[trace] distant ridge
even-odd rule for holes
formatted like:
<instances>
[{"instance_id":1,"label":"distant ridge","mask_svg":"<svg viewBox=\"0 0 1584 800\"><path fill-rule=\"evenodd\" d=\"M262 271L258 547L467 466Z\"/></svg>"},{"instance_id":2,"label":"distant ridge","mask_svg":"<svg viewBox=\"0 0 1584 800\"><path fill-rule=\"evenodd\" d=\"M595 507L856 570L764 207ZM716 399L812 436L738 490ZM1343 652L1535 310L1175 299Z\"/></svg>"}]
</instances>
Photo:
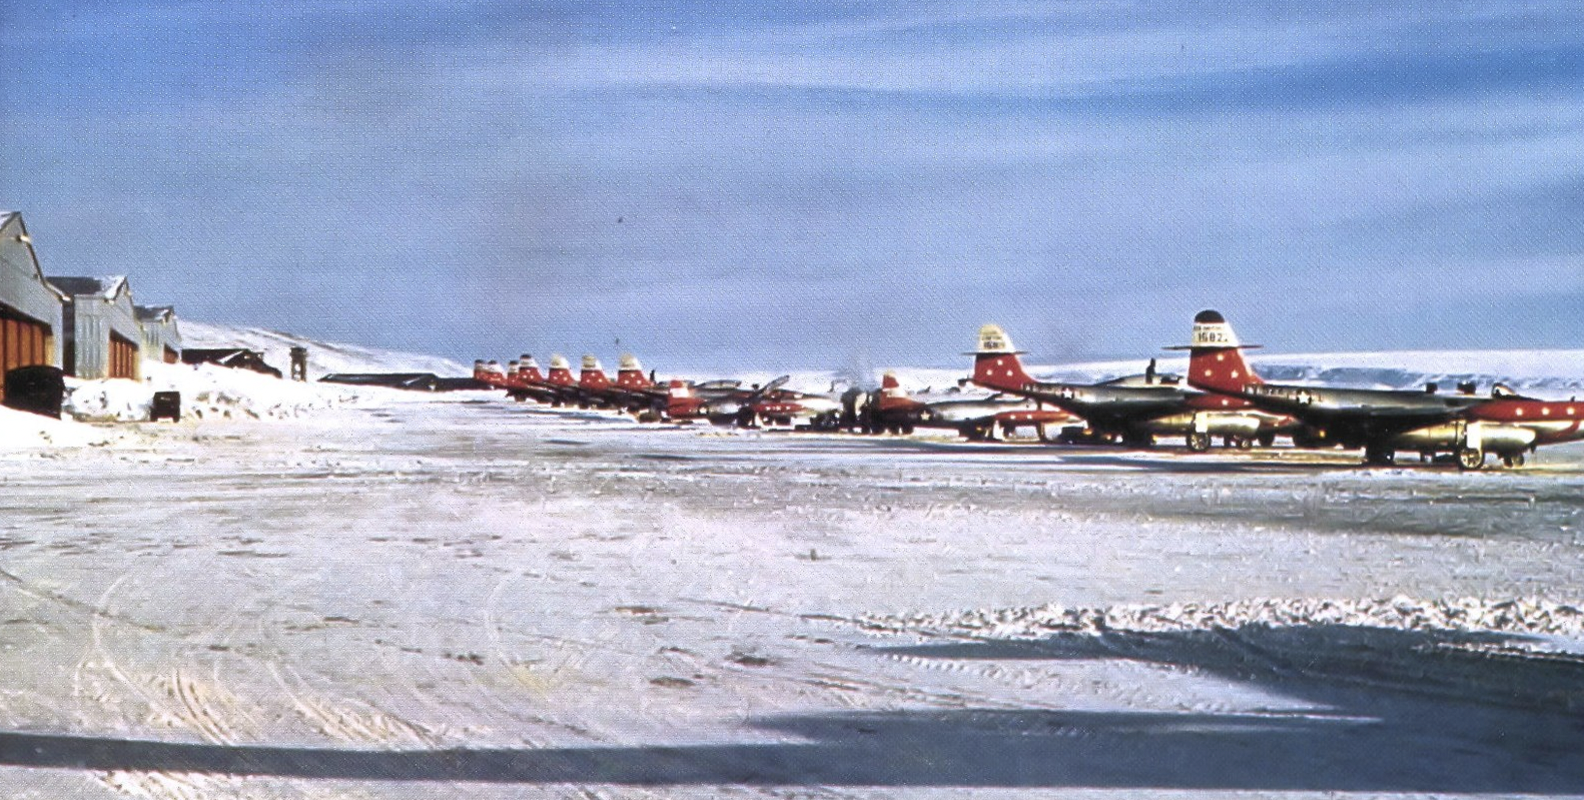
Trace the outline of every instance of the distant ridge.
<instances>
[{"instance_id":1,"label":"distant ridge","mask_svg":"<svg viewBox=\"0 0 1584 800\"><path fill-rule=\"evenodd\" d=\"M291 346L303 346L309 350L309 376L314 379L334 372L408 372L433 373L442 377L466 377L472 374L471 367L442 357L388 350L357 345L323 342L286 333L258 328L242 328L183 320L178 321L184 346L196 348L240 347L263 352L267 363L285 372L289 370Z\"/></svg>"}]
</instances>

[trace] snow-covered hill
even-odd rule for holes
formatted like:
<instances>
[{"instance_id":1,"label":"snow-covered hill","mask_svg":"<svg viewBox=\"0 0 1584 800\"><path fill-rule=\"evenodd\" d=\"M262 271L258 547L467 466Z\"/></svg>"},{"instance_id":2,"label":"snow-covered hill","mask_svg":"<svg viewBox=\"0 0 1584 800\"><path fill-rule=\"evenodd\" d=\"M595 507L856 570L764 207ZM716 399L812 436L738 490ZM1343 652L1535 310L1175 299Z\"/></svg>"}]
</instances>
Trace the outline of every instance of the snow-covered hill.
<instances>
[{"instance_id":1,"label":"snow-covered hill","mask_svg":"<svg viewBox=\"0 0 1584 800\"><path fill-rule=\"evenodd\" d=\"M244 328L181 320L180 325L184 347L199 348L240 347L263 352L267 363L285 372L289 372L289 349L294 346L305 346L309 352L309 378L315 380L327 374L342 372L428 372L444 377L463 377L471 375L471 367L443 357L388 350L357 345L317 341L290 334L258 328Z\"/></svg>"}]
</instances>

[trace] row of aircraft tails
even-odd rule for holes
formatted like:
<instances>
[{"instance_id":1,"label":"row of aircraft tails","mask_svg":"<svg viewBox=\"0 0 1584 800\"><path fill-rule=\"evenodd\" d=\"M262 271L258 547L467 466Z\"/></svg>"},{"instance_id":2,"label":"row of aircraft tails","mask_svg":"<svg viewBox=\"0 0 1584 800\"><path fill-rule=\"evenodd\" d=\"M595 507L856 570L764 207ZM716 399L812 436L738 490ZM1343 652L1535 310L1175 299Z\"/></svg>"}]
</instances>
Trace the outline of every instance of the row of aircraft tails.
<instances>
[{"instance_id":1,"label":"row of aircraft tails","mask_svg":"<svg viewBox=\"0 0 1584 800\"><path fill-rule=\"evenodd\" d=\"M802 428L814 430L910 434L917 428L951 429L970 439L1002 439L1019 429L1033 429L1041 440L1070 444L1108 444L1147 449L1163 438L1182 440L1190 451L1207 452L1216 441L1234 448L1271 447L1282 436L1298 447L1361 449L1367 465L1392 465L1400 451L1418 454L1425 461L1454 461L1463 469L1481 469L1494 457L1507 467L1519 467L1537 446L1583 439L1584 403L1525 398L1498 383L1487 396L1465 383L1446 393L1433 383L1418 391L1266 383L1245 360L1241 343L1221 313L1207 310L1194 317L1191 344L1177 349L1190 352L1187 377L1157 373L1154 360L1143 374L1092 384L1038 381L1026 374L1018 351L1001 327L987 324L980 329L972 376L962 380L995 393L986 398L927 401L903 391L894 373L887 373L878 392L853 389L825 394L786 390L787 377L745 387L737 380L657 382L632 355L623 355L614 381L594 356L585 356L575 377L567 359L555 355L544 372L529 354L502 367L496 362L475 361L474 378L517 398L555 407L621 409L643 421Z\"/></svg>"}]
</instances>

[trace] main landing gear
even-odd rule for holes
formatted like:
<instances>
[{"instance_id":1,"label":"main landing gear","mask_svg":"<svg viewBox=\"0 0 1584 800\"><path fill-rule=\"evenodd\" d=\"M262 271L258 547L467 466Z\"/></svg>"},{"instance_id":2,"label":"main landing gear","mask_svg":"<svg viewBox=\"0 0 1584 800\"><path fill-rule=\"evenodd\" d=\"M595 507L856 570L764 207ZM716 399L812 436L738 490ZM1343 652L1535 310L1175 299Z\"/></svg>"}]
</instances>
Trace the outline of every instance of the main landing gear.
<instances>
[{"instance_id":1,"label":"main landing gear","mask_svg":"<svg viewBox=\"0 0 1584 800\"><path fill-rule=\"evenodd\" d=\"M1487 452L1475 448L1463 447L1457 451L1456 456L1459 468L1465 471L1473 471L1483 469L1486 463ZM1512 469L1522 468L1528 462L1525 453L1518 451L1499 455L1502 464L1505 468Z\"/></svg>"},{"instance_id":2,"label":"main landing gear","mask_svg":"<svg viewBox=\"0 0 1584 800\"><path fill-rule=\"evenodd\" d=\"M1392 466L1395 462L1395 450L1384 445L1370 444L1365 447L1365 463L1374 466Z\"/></svg>"},{"instance_id":3,"label":"main landing gear","mask_svg":"<svg viewBox=\"0 0 1584 800\"><path fill-rule=\"evenodd\" d=\"M1123 442L1124 446L1135 449L1148 449L1154 446L1155 442L1154 435L1146 431L1131 431L1123 435Z\"/></svg>"},{"instance_id":4,"label":"main landing gear","mask_svg":"<svg viewBox=\"0 0 1584 800\"><path fill-rule=\"evenodd\" d=\"M1482 469L1486 460L1486 455L1484 451L1477 448L1463 447L1456 452L1458 465L1461 470L1470 471Z\"/></svg>"}]
</instances>

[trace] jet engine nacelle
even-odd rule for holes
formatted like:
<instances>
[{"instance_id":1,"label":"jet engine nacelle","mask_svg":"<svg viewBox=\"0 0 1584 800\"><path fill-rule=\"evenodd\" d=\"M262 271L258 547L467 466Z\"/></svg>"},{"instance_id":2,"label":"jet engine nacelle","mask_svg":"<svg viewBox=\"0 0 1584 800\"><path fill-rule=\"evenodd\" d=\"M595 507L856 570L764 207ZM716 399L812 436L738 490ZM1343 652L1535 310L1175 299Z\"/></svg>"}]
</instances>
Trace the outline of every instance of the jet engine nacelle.
<instances>
[{"instance_id":1,"label":"jet engine nacelle","mask_svg":"<svg viewBox=\"0 0 1584 800\"><path fill-rule=\"evenodd\" d=\"M1469 422L1466 427L1466 446L1484 451L1502 454L1518 453L1533 447L1538 433L1532 429L1515 425Z\"/></svg>"},{"instance_id":2,"label":"jet engine nacelle","mask_svg":"<svg viewBox=\"0 0 1584 800\"><path fill-rule=\"evenodd\" d=\"M1170 436L1196 433L1207 434L1214 438L1252 439L1261 431L1262 422L1259 417L1246 414L1218 412L1197 412L1170 415L1156 419L1149 424L1149 429L1152 434Z\"/></svg>"},{"instance_id":3,"label":"jet engine nacelle","mask_svg":"<svg viewBox=\"0 0 1584 800\"><path fill-rule=\"evenodd\" d=\"M1451 450L1466 448L1477 451L1507 454L1523 452L1534 445L1537 435L1534 430L1520 426L1476 421L1467 423L1451 422L1428 426L1402 433L1393 439L1393 445L1401 449L1426 451Z\"/></svg>"}]
</instances>

